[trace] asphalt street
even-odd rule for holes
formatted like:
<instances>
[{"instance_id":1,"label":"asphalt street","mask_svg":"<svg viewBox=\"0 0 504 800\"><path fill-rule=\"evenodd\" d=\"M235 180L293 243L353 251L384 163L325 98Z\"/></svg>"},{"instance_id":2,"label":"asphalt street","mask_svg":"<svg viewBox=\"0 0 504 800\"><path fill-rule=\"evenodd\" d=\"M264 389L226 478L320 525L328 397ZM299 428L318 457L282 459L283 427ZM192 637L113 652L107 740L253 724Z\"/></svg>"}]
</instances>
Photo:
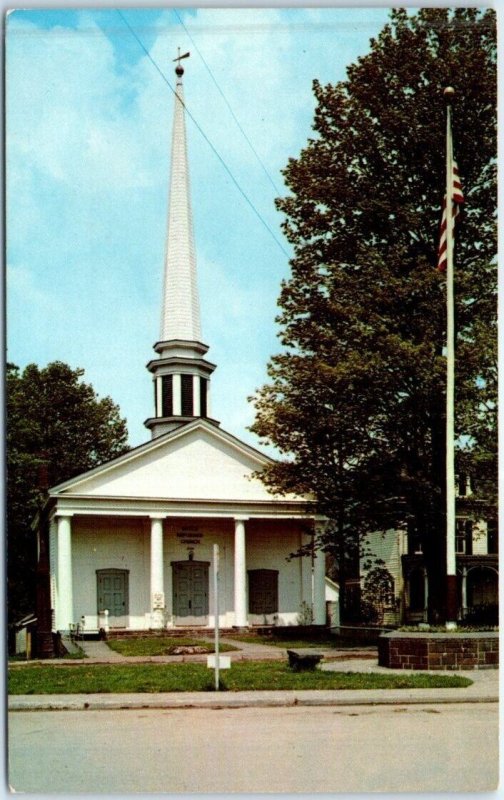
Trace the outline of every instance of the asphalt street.
<instances>
[{"instance_id":1,"label":"asphalt street","mask_svg":"<svg viewBox=\"0 0 504 800\"><path fill-rule=\"evenodd\" d=\"M498 779L498 707L497 703L413 704L383 706L239 708L148 709L10 712L9 726L9 784L17 792L42 793L188 793L266 792L270 793L421 792L478 792L495 790Z\"/></svg>"}]
</instances>

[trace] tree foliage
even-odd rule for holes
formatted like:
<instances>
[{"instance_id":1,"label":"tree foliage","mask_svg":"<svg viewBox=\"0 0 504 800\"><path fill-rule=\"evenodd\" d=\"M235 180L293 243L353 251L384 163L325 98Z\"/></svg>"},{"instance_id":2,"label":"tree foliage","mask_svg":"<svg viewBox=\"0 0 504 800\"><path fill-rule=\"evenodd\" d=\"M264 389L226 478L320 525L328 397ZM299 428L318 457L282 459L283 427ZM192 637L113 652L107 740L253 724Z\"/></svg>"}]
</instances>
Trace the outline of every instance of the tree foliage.
<instances>
[{"instance_id":1,"label":"tree foliage","mask_svg":"<svg viewBox=\"0 0 504 800\"><path fill-rule=\"evenodd\" d=\"M61 362L54 362L43 368L30 364L21 372L17 366L8 363L6 372L7 440L7 513L9 618L14 619L34 609L36 541L31 524L42 500L44 490L127 451L127 435L126 422L120 416L119 409L109 397L99 399L93 387L81 380L85 370L72 368Z\"/></svg>"},{"instance_id":2,"label":"tree foliage","mask_svg":"<svg viewBox=\"0 0 504 800\"><path fill-rule=\"evenodd\" d=\"M456 238L456 422L460 467L477 464L481 496L495 497L496 359L496 65L495 14L492 10L430 8L413 15L398 9L376 40L372 40L370 53L348 68L346 81L324 86L314 80L316 106L313 136L297 158L291 158L283 173L290 193L276 204L285 215L284 232L294 249L291 278L283 283L279 300L282 352L270 359L269 382L255 396L256 420L252 430L287 456L264 473L265 482L279 491L311 494L318 510L333 521L330 534L333 543L407 522L422 535L432 574L443 561L445 472L445 277L436 270L441 205L445 184L445 119L443 87L454 86L453 139L466 200Z\"/></svg>"}]
</instances>

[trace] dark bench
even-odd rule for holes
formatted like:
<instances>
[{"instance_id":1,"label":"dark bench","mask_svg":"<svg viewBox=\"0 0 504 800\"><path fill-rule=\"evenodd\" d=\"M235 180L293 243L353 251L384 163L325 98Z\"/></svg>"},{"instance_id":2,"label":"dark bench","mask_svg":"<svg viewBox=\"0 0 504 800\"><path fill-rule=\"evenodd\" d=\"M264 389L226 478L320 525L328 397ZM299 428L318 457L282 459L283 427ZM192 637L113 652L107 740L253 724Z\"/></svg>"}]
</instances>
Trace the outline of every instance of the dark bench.
<instances>
[{"instance_id":1,"label":"dark bench","mask_svg":"<svg viewBox=\"0 0 504 800\"><path fill-rule=\"evenodd\" d=\"M317 666L323 657L323 655L312 650L304 650L298 649L296 650L287 650L289 661L289 666L293 671L314 670Z\"/></svg>"}]
</instances>

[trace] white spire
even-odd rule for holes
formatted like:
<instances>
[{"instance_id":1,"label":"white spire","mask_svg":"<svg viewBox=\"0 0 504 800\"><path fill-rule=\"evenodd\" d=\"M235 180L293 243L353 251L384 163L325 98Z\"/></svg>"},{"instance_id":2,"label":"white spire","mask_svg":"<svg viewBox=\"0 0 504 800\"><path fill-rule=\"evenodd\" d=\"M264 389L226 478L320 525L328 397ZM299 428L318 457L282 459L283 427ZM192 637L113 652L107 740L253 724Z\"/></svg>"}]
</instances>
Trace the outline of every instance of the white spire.
<instances>
[{"instance_id":1,"label":"white spire","mask_svg":"<svg viewBox=\"0 0 504 800\"><path fill-rule=\"evenodd\" d=\"M146 420L145 425L150 429L153 439L197 418L206 419L213 424L218 425L210 416L210 404L209 379L216 366L205 359L208 347L201 342L201 331L194 241L191 210L182 82L183 69L179 62L190 54L180 55L180 49L175 72L177 76L172 141L170 191L160 340L153 347L159 356L148 363L147 368L153 374L154 392L154 416Z\"/></svg>"},{"instance_id":2,"label":"white spire","mask_svg":"<svg viewBox=\"0 0 504 800\"><path fill-rule=\"evenodd\" d=\"M178 340L201 341L200 309L197 285L196 262L190 198L190 186L187 153L183 91L182 80L183 70L179 62L176 70L177 76L173 126L168 224L164 278L163 302L160 341Z\"/></svg>"}]
</instances>

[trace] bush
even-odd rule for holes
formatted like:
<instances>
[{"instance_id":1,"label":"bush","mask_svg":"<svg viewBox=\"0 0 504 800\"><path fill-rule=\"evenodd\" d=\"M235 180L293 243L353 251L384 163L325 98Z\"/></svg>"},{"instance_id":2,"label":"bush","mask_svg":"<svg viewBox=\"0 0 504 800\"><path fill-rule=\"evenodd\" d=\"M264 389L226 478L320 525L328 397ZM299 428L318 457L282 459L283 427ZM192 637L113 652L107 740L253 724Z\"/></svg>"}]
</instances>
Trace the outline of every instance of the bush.
<instances>
[{"instance_id":1,"label":"bush","mask_svg":"<svg viewBox=\"0 0 504 800\"><path fill-rule=\"evenodd\" d=\"M464 618L461 622L461 626L470 625L483 625L498 626L498 604L494 603L483 603L469 608Z\"/></svg>"}]
</instances>

